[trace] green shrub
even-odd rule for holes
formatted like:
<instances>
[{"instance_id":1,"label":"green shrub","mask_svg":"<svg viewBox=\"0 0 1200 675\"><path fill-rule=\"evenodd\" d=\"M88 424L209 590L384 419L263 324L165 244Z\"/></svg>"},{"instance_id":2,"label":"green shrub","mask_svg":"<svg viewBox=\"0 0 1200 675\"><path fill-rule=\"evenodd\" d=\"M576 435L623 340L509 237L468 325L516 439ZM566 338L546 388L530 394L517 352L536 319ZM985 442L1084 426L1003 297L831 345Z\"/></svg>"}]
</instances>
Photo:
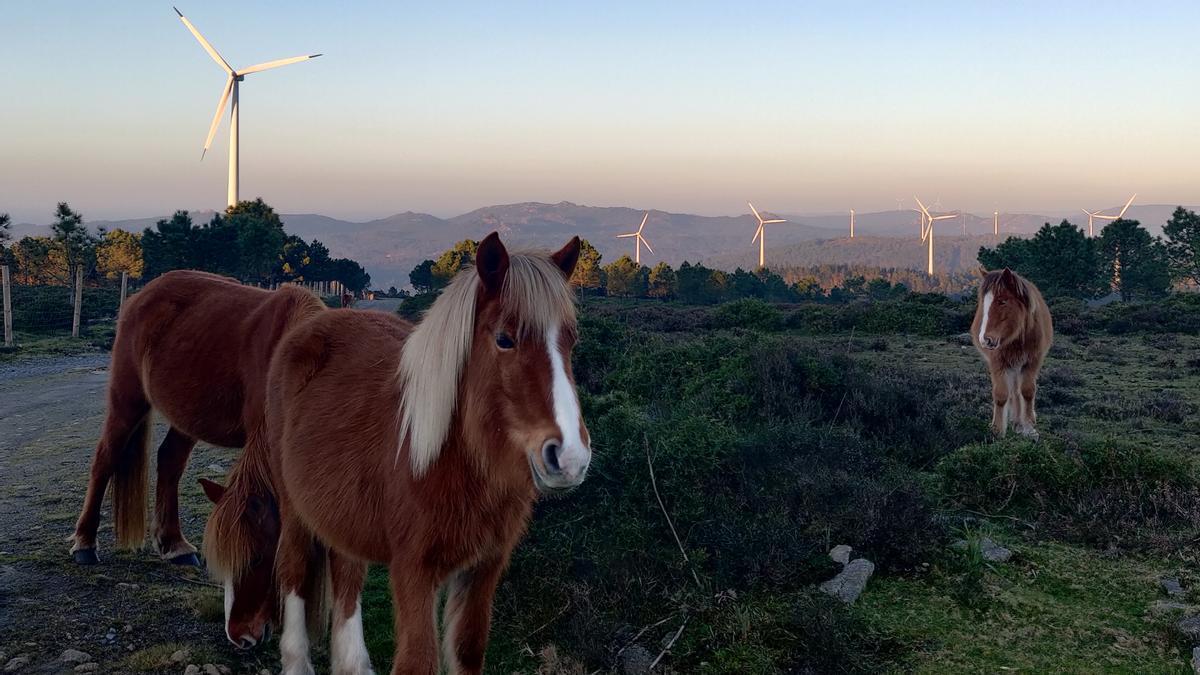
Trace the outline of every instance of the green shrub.
<instances>
[{"instance_id":1,"label":"green shrub","mask_svg":"<svg viewBox=\"0 0 1200 675\"><path fill-rule=\"evenodd\" d=\"M718 306L712 316L712 328L741 328L774 331L782 327L783 323L782 313L773 305L758 299L748 298L724 303Z\"/></svg>"}]
</instances>

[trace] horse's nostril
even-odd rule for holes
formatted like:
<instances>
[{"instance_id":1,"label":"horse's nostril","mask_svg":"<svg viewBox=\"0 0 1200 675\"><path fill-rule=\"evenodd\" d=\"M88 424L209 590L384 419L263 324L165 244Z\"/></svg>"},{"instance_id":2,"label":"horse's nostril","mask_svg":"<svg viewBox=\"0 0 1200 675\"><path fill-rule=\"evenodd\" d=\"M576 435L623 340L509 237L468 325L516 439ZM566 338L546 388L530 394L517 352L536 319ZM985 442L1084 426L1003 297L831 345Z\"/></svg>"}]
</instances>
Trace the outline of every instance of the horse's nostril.
<instances>
[{"instance_id":1,"label":"horse's nostril","mask_svg":"<svg viewBox=\"0 0 1200 675\"><path fill-rule=\"evenodd\" d=\"M247 635L248 636L242 636L237 645L239 649L247 650L253 648L257 644L257 640L252 637Z\"/></svg>"},{"instance_id":2,"label":"horse's nostril","mask_svg":"<svg viewBox=\"0 0 1200 675\"><path fill-rule=\"evenodd\" d=\"M543 460L548 472L555 474L561 473L561 468L558 457L561 447L556 440L549 440L543 446Z\"/></svg>"}]
</instances>

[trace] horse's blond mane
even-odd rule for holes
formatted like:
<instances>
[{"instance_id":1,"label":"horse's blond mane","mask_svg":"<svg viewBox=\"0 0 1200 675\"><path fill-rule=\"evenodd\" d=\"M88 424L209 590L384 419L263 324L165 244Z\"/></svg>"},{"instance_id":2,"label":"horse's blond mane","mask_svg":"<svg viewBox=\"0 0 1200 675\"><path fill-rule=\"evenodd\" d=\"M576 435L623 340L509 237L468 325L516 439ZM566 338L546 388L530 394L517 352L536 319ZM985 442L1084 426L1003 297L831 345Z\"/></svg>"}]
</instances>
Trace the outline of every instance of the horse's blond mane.
<instances>
[{"instance_id":1,"label":"horse's blond mane","mask_svg":"<svg viewBox=\"0 0 1200 675\"><path fill-rule=\"evenodd\" d=\"M400 449L408 441L411 470L419 478L436 460L447 437L456 406L462 370L471 352L480 279L473 267L460 271L403 343L398 374L401 380ZM574 296L560 268L545 253L512 253L499 302L505 317L517 319L519 337L535 334L544 335L551 326L575 325Z\"/></svg>"},{"instance_id":2,"label":"horse's blond mane","mask_svg":"<svg viewBox=\"0 0 1200 675\"><path fill-rule=\"evenodd\" d=\"M216 505L206 524L203 546L208 570L215 578L223 580L237 580L248 568L254 553L253 546L255 539L260 533L255 531L255 524L245 517L251 495L257 495L266 502L273 501L274 492L270 478L270 470L266 463L266 452L250 450L242 453L231 469L227 482L226 493Z\"/></svg>"}]
</instances>

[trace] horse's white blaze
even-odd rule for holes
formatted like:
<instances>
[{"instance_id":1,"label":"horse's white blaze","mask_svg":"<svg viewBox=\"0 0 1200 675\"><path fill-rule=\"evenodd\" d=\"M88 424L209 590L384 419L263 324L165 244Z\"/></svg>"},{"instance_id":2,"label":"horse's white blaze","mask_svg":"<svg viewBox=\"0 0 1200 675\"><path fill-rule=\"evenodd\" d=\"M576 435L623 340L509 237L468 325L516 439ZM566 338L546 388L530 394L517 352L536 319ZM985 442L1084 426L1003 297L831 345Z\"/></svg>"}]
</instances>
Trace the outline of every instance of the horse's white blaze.
<instances>
[{"instance_id":1,"label":"horse's white blaze","mask_svg":"<svg viewBox=\"0 0 1200 675\"><path fill-rule=\"evenodd\" d=\"M984 296L982 303L983 308L982 315L978 337L979 343L983 344L989 318L990 308L993 302L994 298L993 292L989 291Z\"/></svg>"},{"instance_id":2,"label":"horse's white blaze","mask_svg":"<svg viewBox=\"0 0 1200 675\"><path fill-rule=\"evenodd\" d=\"M309 643L305 613L305 601L292 590L286 597L284 605L283 630L280 640L280 649L283 675L310 675L314 672L309 659Z\"/></svg>"},{"instance_id":3,"label":"horse's white blaze","mask_svg":"<svg viewBox=\"0 0 1200 675\"><path fill-rule=\"evenodd\" d=\"M590 450L583 442L580 431L581 417L577 393L568 378L559 345L559 327L552 326L547 330L546 341L552 372L552 398L556 423L561 433L562 451L559 457L559 465L568 479L579 479L586 471L590 461Z\"/></svg>"},{"instance_id":4,"label":"horse's white blaze","mask_svg":"<svg viewBox=\"0 0 1200 675\"><path fill-rule=\"evenodd\" d=\"M334 622L331 639L332 672L334 675L371 673L370 660L366 647L363 632L361 610L361 602L357 602L353 615L342 620Z\"/></svg>"},{"instance_id":5,"label":"horse's white blaze","mask_svg":"<svg viewBox=\"0 0 1200 675\"><path fill-rule=\"evenodd\" d=\"M234 588L232 580L226 579L224 583L224 607L225 629L227 637L230 641L236 644L237 640L229 632L229 623L234 600Z\"/></svg>"}]
</instances>

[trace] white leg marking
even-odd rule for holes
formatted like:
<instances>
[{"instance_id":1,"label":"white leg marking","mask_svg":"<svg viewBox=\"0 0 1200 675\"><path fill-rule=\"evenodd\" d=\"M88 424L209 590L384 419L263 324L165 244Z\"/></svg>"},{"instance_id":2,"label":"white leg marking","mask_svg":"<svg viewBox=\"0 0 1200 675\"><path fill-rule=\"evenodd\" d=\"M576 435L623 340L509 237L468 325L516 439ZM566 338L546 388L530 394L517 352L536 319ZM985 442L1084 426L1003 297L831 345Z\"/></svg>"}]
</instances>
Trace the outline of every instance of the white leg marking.
<instances>
[{"instance_id":1,"label":"white leg marking","mask_svg":"<svg viewBox=\"0 0 1200 675\"><path fill-rule=\"evenodd\" d=\"M576 391L567 377L565 367L559 345L559 328L553 325L547 332L546 341L552 372L552 395L555 419L562 435L562 452L559 457L559 462L564 474L571 479L580 478L586 471L590 462L590 449L584 445L580 432L580 423L581 415Z\"/></svg>"},{"instance_id":2,"label":"white leg marking","mask_svg":"<svg viewBox=\"0 0 1200 675\"><path fill-rule=\"evenodd\" d=\"M332 663L331 670L334 675L360 675L373 673L363 634L361 611L361 601L356 604L354 613L349 617L334 621L330 647Z\"/></svg>"},{"instance_id":3,"label":"white leg marking","mask_svg":"<svg viewBox=\"0 0 1200 675\"><path fill-rule=\"evenodd\" d=\"M983 304L983 309L978 338L979 342L982 346L989 318L990 308L994 299L994 294L990 291L985 294L982 302Z\"/></svg>"},{"instance_id":4,"label":"white leg marking","mask_svg":"<svg viewBox=\"0 0 1200 675\"><path fill-rule=\"evenodd\" d=\"M280 641L282 675L315 675L309 657L309 641L307 631L305 612L305 601L292 590L286 597L284 607L284 629Z\"/></svg>"},{"instance_id":5,"label":"white leg marking","mask_svg":"<svg viewBox=\"0 0 1200 675\"><path fill-rule=\"evenodd\" d=\"M226 634L229 641L236 644L236 642L233 637L229 632L229 624L232 608L234 601L234 589L232 580L226 579L224 583L224 607L225 629Z\"/></svg>"}]
</instances>

